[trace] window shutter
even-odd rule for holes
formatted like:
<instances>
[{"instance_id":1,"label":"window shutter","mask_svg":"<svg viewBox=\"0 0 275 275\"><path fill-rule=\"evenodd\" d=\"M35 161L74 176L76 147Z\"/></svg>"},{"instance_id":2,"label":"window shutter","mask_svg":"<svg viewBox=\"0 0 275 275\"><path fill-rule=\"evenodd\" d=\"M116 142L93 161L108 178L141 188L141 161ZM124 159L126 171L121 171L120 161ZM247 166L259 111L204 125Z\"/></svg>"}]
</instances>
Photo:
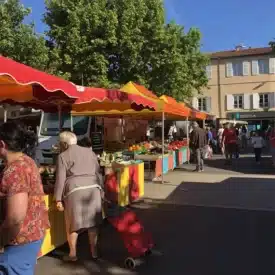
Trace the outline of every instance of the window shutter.
<instances>
[{"instance_id":1,"label":"window shutter","mask_svg":"<svg viewBox=\"0 0 275 275\"><path fill-rule=\"evenodd\" d=\"M269 61L269 73L271 74L275 74L275 58L270 58Z\"/></svg>"},{"instance_id":2,"label":"window shutter","mask_svg":"<svg viewBox=\"0 0 275 275\"><path fill-rule=\"evenodd\" d=\"M259 67L258 60L253 60L252 63L252 75L258 75L259 73Z\"/></svg>"},{"instance_id":3,"label":"window shutter","mask_svg":"<svg viewBox=\"0 0 275 275\"><path fill-rule=\"evenodd\" d=\"M275 93L270 93L269 96L269 100L268 98L269 102L269 108L274 108L275 106Z\"/></svg>"},{"instance_id":4,"label":"window shutter","mask_svg":"<svg viewBox=\"0 0 275 275\"><path fill-rule=\"evenodd\" d=\"M226 106L228 111L235 109L234 108L234 96L229 94L230 95L226 95Z\"/></svg>"},{"instance_id":5,"label":"window shutter","mask_svg":"<svg viewBox=\"0 0 275 275\"><path fill-rule=\"evenodd\" d=\"M212 108L211 105L211 97L206 97L206 112L209 113L210 113Z\"/></svg>"},{"instance_id":6,"label":"window shutter","mask_svg":"<svg viewBox=\"0 0 275 275\"><path fill-rule=\"evenodd\" d=\"M212 77L212 67L213 66L210 65L206 66L206 74L208 79L211 79Z\"/></svg>"},{"instance_id":7,"label":"window shutter","mask_svg":"<svg viewBox=\"0 0 275 275\"><path fill-rule=\"evenodd\" d=\"M198 109L199 105L198 107L198 98L197 97L193 97L192 100L192 107L196 109Z\"/></svg>"},{"instance_id":8,"label":"window shutter","mask_svg":"<svg viewBox=\"0 0 275 275\"><path fill-rule=\"evenodd\" d=\"M232 77L233 75L233 64L231 63L227 63L226 66L226 77Z\"/></svg>"},{"instance_id":9,"label":"window shutter","mask_svg":"<svg viewBox=\"0 0 275 275\"><path fill-rule=\"evenodd\" d=\"M255 109L259 109L259 99L260 101L259 94L257 93L253 93L252 96L252 108Z\"/></svg>"},{"instance_id":10,"label":"window shutter","mask_svg":"<svg viewBox=\"0 0 275 275\"><path fill-rule=\"evenodd\" d=\"M244 105L243 105L245 110L250 110L250 94L244 94L244 98L243 96L244 100Z\"/></svg>"},{"instance_id":11,"label":"window shutter","mask_svg":"<svg viewBox=\"0 0 275 275\"><path fill-rule=\"evenodd\" d=\"M248 61L244 61L242 65L243 65L243 69L242 67L243 71L243 76L248 76L249 74L249 65L250 65Z\"/></svg>"}]
</instances>

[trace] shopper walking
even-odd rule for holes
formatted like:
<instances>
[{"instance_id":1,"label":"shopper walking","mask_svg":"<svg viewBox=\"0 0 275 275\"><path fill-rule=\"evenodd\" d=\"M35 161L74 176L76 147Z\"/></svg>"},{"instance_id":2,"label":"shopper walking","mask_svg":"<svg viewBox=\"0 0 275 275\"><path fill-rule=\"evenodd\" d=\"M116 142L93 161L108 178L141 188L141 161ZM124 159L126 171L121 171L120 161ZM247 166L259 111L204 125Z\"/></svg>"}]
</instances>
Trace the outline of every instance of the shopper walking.
<instances>
[{"instance_id":1,"label":"shopper walking","mask_svg":"<svg viewBox=\"0 0 275 275\"><path fill-rule=\"evenodd\" d=\"M233 155L234 154L236 153L237 139L236 132L235 128L230 124L228 122L225 126L225 128L223 134L222 143L224 147L225 152L226 164L231 164Z\"/></svg>"},{"instance_id":2,"label":"shopper walking","mask_svg":"<svg viewBox=\"0 0 275 275\"><path fill-rule=\"evenodd\" d=\"M193 125L193 130L191 134L190 135L190 146L194 153L195 153L196 159L196 163L197 163L195 172L202 172L204 169L204 155L203 157L204 152L204 148L207 144L207 137L206 133L204 129L200 128L197 122L194 122Z\"/></svg>"},{"instance_id":3,"label":"shopper walking","mask_svg":"<svg viewBox=\"0 0 275 275\"><path fill-rule=\"evenodd\" d=\"M272 157L272 164L275 168L275 130L274 128L270 130L269 137L269 144L270 150Z\"/></svg>"},{"instance_id":4,"label":"shopper walking","mask_svg":"<svg viewBox=\"0 0 275 275\"><path fill-rule=\"evenodd\" d=\"M55 195L58 211L65 211L65 217L67 237L70 250L69 255L64 256L63 260L72 262L77 261L77 241L79 233L84 230L88 230L91 256L96 259L97 255L97 251L96 247L97 243L97 230L102 221L102 213L101 196L102 184L99 165L96 155L92 152L91 148L82 147L77 145L77 138L75 134L68 131L60 133L60 148L61 152L58 158L58 162L56 176Z\"/></svg>"},{"instance_id":5,"label":"shopper walking","mask_svg":"<svg viewBox=\"0 0 275 275\"><path fill-rule=\"evenodd\" d=\"M224 154L223 146L222 141L223 137L224 127L221 123L219 126L219 128L217 132L217 137L218 147L221 153Z\"/></svg>"},{"instance_id":6,"label":"shopper walking","mask_svg":"<svg viewBox=\"0 0 275 275\"><path fill-rule=\"evenodd\" d=\"M254 136L251 138L251 142L254 149L256 163L260 164L261 159L262 149L264 146L264 139L259 134L259 132L256 132Z\"/></svg>"}]
</instances>

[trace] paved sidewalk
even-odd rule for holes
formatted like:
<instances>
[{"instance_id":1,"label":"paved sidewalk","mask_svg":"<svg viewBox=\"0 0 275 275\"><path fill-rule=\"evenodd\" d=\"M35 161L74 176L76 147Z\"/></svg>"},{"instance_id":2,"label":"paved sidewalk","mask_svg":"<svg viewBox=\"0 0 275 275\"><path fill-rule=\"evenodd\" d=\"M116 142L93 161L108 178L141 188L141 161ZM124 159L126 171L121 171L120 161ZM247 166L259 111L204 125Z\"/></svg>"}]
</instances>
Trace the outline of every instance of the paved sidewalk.
<instances>
[{"instance_id":1,"label":"paved sidewalk","mask_svg":"<svg viewBox=\"0 0 275 275\"><path fill-rule=\"evenodd\" d=\"M265 165L261 167L255 166L253 158L245 157L230 171L228 167L225 168L222 160L217 158L201 173L190 172L194 167L190 165L185 165L179 169L165 176L166 184L146 183L145 188L145 199L134 206L137 213L144 223L147 230L152 232L158 250L161 254L154 256L144 263L133 272L121 268L125 253L116 234L108 227L104 228L102 235L102 248L103 260L95 263L89 259L87 237L84 233L79 242L80 263L70 265L64 263L56 257L47 256L42 258L38 262L36 275L49 275L98 274L109 275L113 274L130 275L221 275L275 275L275 182L272 169L269 165L269 159L264 160ZM61 252L66 253L66 246L61 249Z\"/></svg>"}]
</instances>

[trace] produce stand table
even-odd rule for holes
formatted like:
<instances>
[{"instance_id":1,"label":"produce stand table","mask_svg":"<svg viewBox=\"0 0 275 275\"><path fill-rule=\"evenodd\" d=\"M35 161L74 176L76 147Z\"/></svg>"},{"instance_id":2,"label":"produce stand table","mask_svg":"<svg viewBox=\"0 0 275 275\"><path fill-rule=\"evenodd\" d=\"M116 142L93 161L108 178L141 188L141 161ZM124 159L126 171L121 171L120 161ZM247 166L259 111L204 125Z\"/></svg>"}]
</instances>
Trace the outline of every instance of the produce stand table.
<instances>
[{"instance_id":1,"label":"produce stand table","mask_svg":"<svg viewBox=\"0 0 275 275\"><path fill-rule=\"evenodd\" d=\"M189 148L186 146L182 147L181 148L174 151L175 153L174 163L175 161L175 167L177 167L189 161Z\"/></svg>"},{"instance_id":2,"label":"produce stand table","mask_svg":"<svg viewBox=\"0 0 275 275\"><path fill-rule=\"evenodd\" d=\"M55 203L53 198L53 194L50 194L45 196L45 200L49 213L49 218L51 226L51 228L47 230L45 238L39 254L38 258L43 256L49 253L55 249L61 246L67 242L65 225L64 216L64 212L59 212L56 208Z\"/></svg>"},{"instance_id":3,"label":"produce stand table","mask_svg":"<svg viewBox=\"0 0 275 275\"><path fill-rule=\"evenodd\" d=\"M127 164L115 163L115 161L112 165L112 171L115 176L115 183L111 186L105 180L105 192L110 192L115 196L115 200L120 206L124 206L128 205L142 197L144 194L144 163L141 161L136 161L136 163Z\"/></svg>"},{"instance_id":4,"label":"produce stand table","mask_svg":"<svg viewBox=\"0 0 275 275\"><path fill-rule=\"evenodd\" d=\"M112 168L115 170L117 178L117 185L116 190L112 190L117 192L118 204L122 206L125 206L138 199L144 195L144 163L139 161L138 163L126 165L114 163ZM49 193L49 194L45 196L45 200L46 206L49 212L49 216L51 227L52 228L48 229L46 235L38 257L41 257L49 253L55 249L61 246L67 242L66 233L65 223L64 218L64 213L60 212L56 209L56 205L53 196L53 191L54 185L48 186L44 185L45 189L52 189L44 192Z\"/></svg>"},{"instance_id":5,"label":"produce stand table","mask_svg":"<svg viewBox=\"0 0 275 275\"><path fill-rule=\"evenodd\" d=\"M151 167L153 170L153 179L160 177L163 173L164 174L168 173L169 170L173 170L174 168L174 155L172 151L169 153L164 155L163 161L162 159L162 155L135 155L135 159L144 161L145 162L149 164L149 171L151 175Z\"/></svg>"}]
</instances>

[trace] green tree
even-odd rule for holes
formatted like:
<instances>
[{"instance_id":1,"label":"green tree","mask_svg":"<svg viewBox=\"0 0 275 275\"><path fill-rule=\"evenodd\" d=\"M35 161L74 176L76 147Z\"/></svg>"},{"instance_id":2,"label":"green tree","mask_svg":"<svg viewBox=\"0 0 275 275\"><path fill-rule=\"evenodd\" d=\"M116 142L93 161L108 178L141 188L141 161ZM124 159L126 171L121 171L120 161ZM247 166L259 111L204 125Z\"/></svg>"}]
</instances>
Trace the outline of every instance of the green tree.
<instances>
[{"instance_id":1,"label":"green tree","mask_svg":"<svg viewBox=\"0 0 275 275\"><path fill-rule=\"evenodd\" d=\"M199 30L195 29L190 29L185 35L183 27L171 22L165 26L163 38L159 45L156 62L152 65L152 69L150 83L150 88L154 91L156 91L158 95L165 94L173 97L179 100L182 100L191 96L196 91L200 92L201 89L207 86L208 81L205 72L205 68L209 61L207 57L200 52L200 42L201 36Z\"/></svg>"},{"instance_id":2,"label":"green tree","mask_svg":"<svg viewBox=\"0 0 275 275\"><path fill-rule=\"evenodd\" d=\"M0 4L0 54L11 58L15 60L39 69L45 70L48 65L48 49L45 44L45 40L43 36L37 35L34 31L34 24L24 24L23 21L26 16L28 16L31 10L26 8L21 4L19 0L8 0Z\"/></svg>"},{"instance_id":3,"label":"green tree","mask_svg":"<svg viewBox=\"0 0 275 275\"><path fill-rule=\"evenodd\" d=\"M200 32L195 28L184 34L183 28L173 23L165 24L165 14L162 0L69 0L65 1L55 0L46 0L46 6L47 10L44 19L49 28L48 35L56 50L55 60L58 72L67 73L72 81L81 84L83 79L85 85L112 86L120 86L130 81L134 81L144 85L160 95L165 94L181 99L190 96L194 90L199 90L207 84L205 73L205 67L208 59L200 53Z\"/></svg>"},{"instance_id":4,"label":"green tree","mask_svg":"<svg viewBox=\"0 0 275 275\"><path fill-rule=\"evenodd\" d=\"M96 0L92 1L86 0L69 0L65 1L55 0L46 0L46 13L44 19L45 23L49 26L49 30L47 34L57 51L59 63L56 69L60 72L70 75L70 79L77 84L82 84L83 80L85 85L104 86L109 86L108 74L109 64L108 57L110 50L117 42L116 32L117 24L117 17L115 11L105 9L109 1L105 0Z\"/></svg>"}]
</instances>

